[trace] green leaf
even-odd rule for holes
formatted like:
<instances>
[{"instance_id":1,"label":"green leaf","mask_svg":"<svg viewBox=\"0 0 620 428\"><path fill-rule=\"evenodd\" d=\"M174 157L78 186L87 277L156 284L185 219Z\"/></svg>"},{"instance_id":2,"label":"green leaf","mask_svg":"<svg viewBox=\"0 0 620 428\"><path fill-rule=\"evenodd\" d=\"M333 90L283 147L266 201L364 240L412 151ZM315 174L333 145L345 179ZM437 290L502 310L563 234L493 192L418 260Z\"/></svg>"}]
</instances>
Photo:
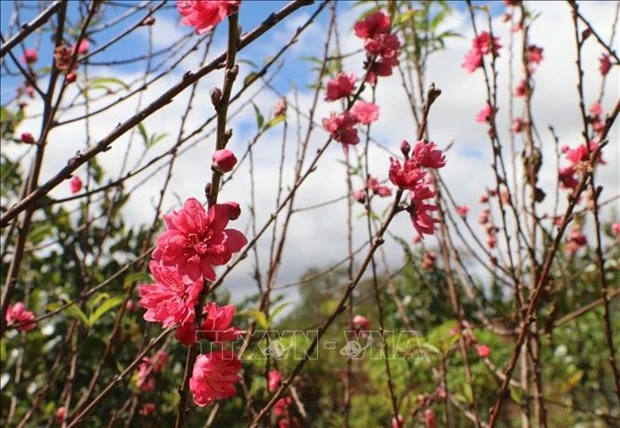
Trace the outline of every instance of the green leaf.
<instances>
[{"instance_id":1,"label":"green leaf","mask_svg":"<svg viewBox=\"0 0 620 428\"><path fill-rule=\"evenodd\" d=\"M100 293L94 296L87 302L87 306L90 311L92 312L96 306L100 304L101 301L111 298L109 294L104 292L105 293Z\"/></svg>"},{"instance_id":2,"label":"green leaf","mask_svg":"<svg viewBox=\"0 0 620 428\"><path fill-rule=\"evenodd\" d=\"M279 115L273 118L264 126L264 130L266 130L284 121L286 116L283 114L281 115Z\"/></svg>"},{"instance_id":3,"label":"green leaf","mask_svg":"<svg viewBox=\"0 0 620 428\"><path fill-rule=\"evenodd\" d=\"M136 283L151 283L151 279L150 275L144 272L135 272L126 276L125 280L124 281L123 289L125 290L129 289L130 285L135 282Z\"/></svg>"},{"instance_id":4,"label":"green leaf","mask_svg":"<svg viewBox=\"0 0 620 428\"><path fill-rule=\"evenodd\" d=\"M245 312L246 314L256 320L256 321L260 327L264 329L268 329L269 327L269 323L267 319L267 318L263 312L257 309L247 309Z\"/></svg>"},{"instance_id":5,"label":"green leaf","mask_svg":"<svg viewBox=\"0 0 620 428\"><path fill-rule=\"evenodd\" d=\"M277 316L279 314L288 306L292 303L288 302L284 302L286 303L283 303L274 308L270 316L270 321L274 320Z\"/></svg>"},{"instance_id":6,"label":"green leaf","mask_svg":"<svg viewBox=\"0 0 620 428\"><path fill-rule=\"evenodd\" d=\"M473 394L471 386L468 384L464 384L463 387L463 391L464 395L466 398L467 402L472 403L473 403Z\"/></svg>"},{"instance_id":7,"label":"green leaf","mask_svg":"<svg viewBox=\"0 0 620 428\"><path fill-rule=\"evenodd\" d=\"M148 142L147 147L152 147L169 135L166 133L165 133L157 135L155 134L151 136Z\"/></svg>"},{"instance_id":8,"label":"green leaf","mask_svg":"<svg viewBox=\"0 0 620 428\"><path fill-rule=\"evenodd\" d=\"M89 319L83 311L75 304L69 306L65 311L68 317L74 318L81 321L86 327L90 328L91 326Z\"/></svg>"},{"instance_id":9,"label":"green leaf","mask_svg":"<svg viewBox=\"0 0 620 428\"><path fill-rule=\"evenodd\" d=\"M89 319L91 326L95 324L105 313L122 303L124 299L120 296L116 296L108 299L104 301L102 305L100 306L91 314Z\"/></svg>"},{"instance_id":10,"label":"green leaf","mask_svg":"<svg viewBox=\"0 0 620 428\"><path fill-rule=\"evenodd\" d=\"M252 103L253 106L255 111L258 128L259 130L263 128L264 120L264 118L259 109L256 105L255 103Z\"/></svg>"},{"instance_id":11,"label":"green leaf","mask_svg":"<svg viewBox=\"0 0 620 428\"><path fill-rule=\"evenodd\" d=\"M96 77L91 79L88 86L91 88L104 88L110 90L109 85L112 84L120 86L128 90L131 88L121 80L117 78L111 77Z\"/></svg>"},{"instance_id":12,"label":"green leaf","mask_svg":"<svg viewBox=\"0 0 620 428\"><path fill-rule=\"evenodd\" d=\"M149 141L148 134L147 134L145 126L141 122L137 124L138 130L142 138L145 145L146 146L148 147L149 143Z\"/></svg>"},{"instance_id":13,"label":"green leaf","mask_svg":"<svg viewBox=\"0 0 620 428\"><path fill-rule=\"evenodd\" d=\"M433 345L429 343L421 343L420 346L424 349L436 354L441 355L441 351L436 347Z\"/></svg>"}]
</instances>

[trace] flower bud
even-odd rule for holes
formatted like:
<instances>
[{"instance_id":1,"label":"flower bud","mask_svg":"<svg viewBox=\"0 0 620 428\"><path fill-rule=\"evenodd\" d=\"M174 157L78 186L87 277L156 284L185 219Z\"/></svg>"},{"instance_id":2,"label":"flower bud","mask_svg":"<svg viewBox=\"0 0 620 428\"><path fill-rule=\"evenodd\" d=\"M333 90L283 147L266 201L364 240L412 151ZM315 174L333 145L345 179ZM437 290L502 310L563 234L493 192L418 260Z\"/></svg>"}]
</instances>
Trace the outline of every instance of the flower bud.
<instances>
[{"instance_id":1,"label":"flower bud","mask_svg":"<svg viewBox=\"0 0 620 428\"><path fill-rule=\"evenodd\" d=\"M71 72L69 74L68 72L65 79L68 84L75 82L77 77L75 73Z\"/></svg>"},{"instance_id":2,"label":"flower bud","mask_svg":"<svg viewBox=\"0 0 620 428\"><path fill-rule=\"evenodd\" d=\"M411 147L409 143L405 140L404 139L401 143L400 148L401 151L405 157L406 158L410 157L409 156L409 153L411 149Z\"/></svg>"},{"instance_id":3,"label":"flower bud","mask_svg":"<svg viewBox=\"0 0 620 428\"><path fill-rule=\"evenodd\" d=\"M221 173L225 173L231 171L237 163L237 159L232 151L225 149L215 151L212 157L213 163L213 168L217 171Z\"/></svg>"},{"instance_id":4,"label":"flower bud","mask_svg":"<svg viewBox=\"0 0 620 428\"><path fill-rule=\"evenodd\" d=\"M210 91L210 93L211 101L215 107L218 107L220 103L222 96L222 92L220 88L216 87Z\"/></svg>"},{"instance_id":5,"label":"flower bud","mask_svg":"<svg viewBox=\"0 0 620 428\"><path fill-rule=\"evenodd\" d=\"M241 213L241 209L239 204L235 202L227 202L223 204L226 205L228 209L228 214L229 220L235 220L239 217Z\"/></svg>"},{"instance_id":6,"label":"flower bud","mask_svg":"<svg viewBox=\"0 0 620 428\"><path fill-rule=\"evenodd\" d=\"M35 142L35 140L32 134L27 132L21 134L21 140L23 143L30 144L34 144Z\"/></svg>"}]
</instances>

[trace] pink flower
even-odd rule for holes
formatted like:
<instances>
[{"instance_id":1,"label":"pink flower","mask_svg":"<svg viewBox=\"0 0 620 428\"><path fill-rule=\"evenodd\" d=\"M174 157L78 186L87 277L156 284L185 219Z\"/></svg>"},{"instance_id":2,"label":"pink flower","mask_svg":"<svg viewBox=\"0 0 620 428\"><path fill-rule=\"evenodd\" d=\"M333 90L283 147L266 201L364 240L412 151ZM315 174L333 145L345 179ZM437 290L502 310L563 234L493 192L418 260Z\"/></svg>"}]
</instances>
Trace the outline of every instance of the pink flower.
<instances>
[{"instance_id":1,"label":"pink flower","mask_svg":"<svg viewBox=\"0 0 620 428\"><path fill-rule=\"evenodd\" d=\"M579 182L575 177L575 169L570 166L566 167L559 168L558 173L558 179L560 183L562 189L568 190L570 189L574 190L578 186Z\"/></svg>"},{"instance_id":2,"label":"pink flower","mask_svg":"<svg viewBox=\"0 0 620 428\"><path fill-rule=\"evenodd\" d=\"M59 425L63 425L64 422L66 417L66 408L64 407L60 407L56 410L55 415L55 419L57 424Z\"/></svg>"},{"instance_id":3,"label":"pink flower","mask_svg":"<svg viewBox=\"0 0 620 428\"><path fill-rule=\"evenodd\" d=\"M374 193L378 193L377 192L380 186L378 179L374 177L369 177L367 181L367 185L368 189Z\"/></svg>"},{"instance_id":4,"label":"pink flower","mask_svg":"<svg viewBox=\"0 0 620 428\"><path fill-rule=\"evenodd\" d=\"M238 373L241 369L242 365L240 360L236 354L229 350L221 350L206 354L202 354L197 357L189 383L195 404L200 407L206 406L215 400L234 397L236 393L235 383L239 382L241 378Z\"/></svg>"},{"instance_id":5,"label":"pink flower","mask_svg":"<svg viewBox=\"0 0 620 428\"><path fill-rule=\"evenodd\" d=\"M521 118L516 118L513 122L512 126L511 127L511 131L514 133L519 133L523 130L524 122Z\"/></svg>"},{"instance_id":6,"label":"pink flower","mask_svg":"<svg viewBox=\"0 0 620 428\"><path fill-rule=\"evenodd\" d=\"M365 124L369 124L375 121L379 118L379 107L375 104L371 103L367 103L363 101L357 100L351 109L351 113L356 116L360 123Z\"/></svg>"},{"instance_id":7,"label":"pink flower","mask_svg":"<svg viewBox=\"0 0 620 428\"><path fill-rule=\"evenodd\" d=\"M424 415L425 424L426 428L435 428L436 426L436 417L432 409L426 409Z\"/></svg>"},{"instance_id":8,"label":"pink flower","mask_svg":"<svg viewBox=\"0 0 620 428\"><path fill-rule=\"evenodd\" d=\"M488 223L489 219L490 211L487 209L486 209L482 211L481 212L479 216L479 224L481 225L485 225Z\"/></svg>"},{"instance_id":9,"label":"pink flower","mask_svg":"<svg viewBox=\"0 0 620 428\"><path fill-rule=\"evenodd\" d=\"M241 250L247 243L247 239L240 231L233 229L225 229L229 220L229 210L226 205L218 204L212 206L207 214L201 204L195 198L190 198L185 203L183 209L164 216L167 230L159 236L152 256L154 260L172 268L187 284L204 279L214 281L216 276L212 266L227 264L233 254Z\"/></svg>"},{"instance_id":10,"label":"pink flower","mask_svg":"<svg viewBox=\"0 0 620 428\"><path fill-rule=\"evenodd\" d=\"M390 19L383 11L379 11L372 14L367 15L363 21L357 22L354 26L355 35L363 39L374 38L376 35L389 33L391 24Z\"/></svg>"},{"instance_id":11,"label":"pink flower","mask_svg":"<svg viewBox=\"0 0 620 428\"><path fill-rule=\"evenodd\" d=\"M13 305L8 307L5 316L6 321L8 326L19 325L15 328L20 331L25 332L33 330L36 326L36 322L33 321L35 317L34 313L32 311L28 311L25 306L22 302L18 302Z\"/></svg>"},{"instance_id":12,"label":"pink flower","mask_svg":"<svg viewBox=\"0 0 620 428\"><path fill-rule=\"evenodd\" d=\"M278 101L275 106L274 112L273 113L274 117L280 116L286 114L287 106L287 99L283 97L278 100Z\"/></svg>"},{"instance_id":13,"label":"pink flower","mask_svg":"<svg viewBox=\"0 0 620 428\"><path fill-rule=\"evenodd\" d=\"M382 57L383 58L391 58L397 56L398 53L401 46L398 37L394 34L380 34L365 40L365 48L367 52L373 55Z\"/></svg>"},{"instance_id":14,"label":"pink flower","mask_svg":"<svg viewBox=\"0 0 620 428\"><path fill-rule=\"evenodd\" d=\"M439 209L437 206L423 203L412 203L410 210L409 208L412 223L415 229L422 238L424 234L429 235L433 235L435 230L434 225L438 220L434 219L430 214L431 211L436 211Z\"/></svg>"},{"instance_id":15,"label":"pink flower","mask_svg":"<svg viewBox=\"0 0 620 428\"><path fill-rule=\"evenodd\" d=\"M408 158L411 148L410 144L405 140L404 139L401 143L400 148L402 154L407 158Z\"/></svg>"},{"instance_id":16,"label":"pink flower","mask_svg":"<svg viewBox=\"0 0 620 428\"><path fill-rule=\"evenodd\" d=\"M487 103L480 111L476 117L476 121L480 123L487 123L491 118L493 113L493 109L491 105Z\"/></svg>"},{"instance_id":17,"label":"pink flower","mask_svg":"<svg viewBox=\"0 0 620 428\"><path fill-rule=\"evenodd\" d=\"M331 113L329 118L325 118L321 121L324 127L332 136L335 140L345 145L354 145L359 143L359 139L357 129L352 128L359 122L356 116L349 112L345 112L338 115Z\"/></svg>"},{"instance_id":18,"label":"pink flower","mask_svg":"<svg viewBox=\"0 0 620 428\"><path fill-rule=\"evenodd\" d=\"M576 166L580 163L585 162L589 160L588 148L584 143L574 149L570 149L565 153L565 157L571 162L572 166ZM599 147L596 141L593 140L589 142L589 150L591 154ZM596 161L597 162L605 166L606 162L602 157L599 151Z\"/></svg>"},{"instance_id":19,"label":"pink flower","mask_svg":"<svg viewBox=\"0 0 620 428\"><path fill-rule=\"evenodd\" d=\"M436 388L436 392L437 396L441 399L445 399L447 396L446 389L440 386Z\"/></svg>"},{"instance_id":20,"label":"pink flower","mask_svg":"<svg viewBox=\"0 0 620 428\"><path fill-rule=\"evenodd\" d=\"M232 151L225 149L217 150L212 154L213 168L221 173L225 173L231 171L237 163L237 159Z\"/></svg>"},{"instance_id":21,"label":"pink flower","mask_svg":"<svg viewBox=\"0 0 620 428\"><path fill-rule=\"evenodd\" d=\"M176 330L175 333L175 338L184 345L189 347L197 342L196 326L193 320L181 324Z\"/></svg>"},{"instance_id":22,"label":"pink flower","mask_svg":"<svg viewBox=\"0 0 620 428\"><path fill-rule=\"evenodd\" d=\"M366 200L366 194L364 190L363 189L361 190L357 190L353 192L353 199L358 202L364 204Z\"/></svg>"},{"instance_id":23,"label":"pink flower","mask_svg":"<svg viewBox=\"0 0 620 428\"><path fill-rule=\"evenodd\" d=\"M612 234L617 238L615 239L620 239L620 223L616 222L611 225L611 230Z\"/></svg>"},{"instance_id":24,"label":"pink flower","mask_svg":"<svg viewBox=\"0 0 620 428\"><path fill-rule=\"evenodd\" d=\"M482 54L478 50L472 49L466 54L464 61L461 65L462 68L466 69L469 73L473 73L476 69L482 66Z\"/></svg>"},{"instance_id":25,"label":"pink flower","mask_svg":"<svg viewBox=\"0 0 620 428\"><path fill-rule=\"evenodd\" d=\"M388 197L392 195L392 192L390 188L386 186L378 186L374 193L381 197Z\"/></svg>"},{"instance_id":26,"label":"pink flower","mask_svg":"<svg viewBox=\"0 0 620 428\"><path fill-rule=\"evenodd\" d=\"M163 265L157 261L151 261L149 265L151 273L155 280L155 284L142 284L137 288L141 298L139 303L147 310L144 316L144 320L152 322L161 322L165 329L175 324L193 321L194 317L194 308L198 303L198 299L203 287L202 278L198 277L192 282L188 282L182 278L176 267Z\"/></svg>"},{"instance_id":27,"label":"pink flower","mask_svg":"<svg viewBox=\"0 0 620 428\"><path fill-rule=\"evenodd\" d=\"M277 369L274 369L269 372L268 377L268 388L269 392L274 392L279 386L282 379L282 377L280 373Z\"/></svg>"},{"instance_id":28,"label":"pink flower","mask_svg":"<svg viewBox=\"0 0 620 428\"><path fill-rule=\"evenodd\" d=\"M610 57L606 54L602 54L602 55L599 59L599 69L602 76L606 76L609 72L611 70L612 64L610 60Z\"/></svg>"},{"instance_id":29,"label":"pink flower","mask_svg":"<svg viewBox=\"0 0 620 428\"><path fill-rule=\"evenodd\" d=\"M480 358L488 358L490 354L491 350L487 345L482 344L482 345L477 346L476 351L477 349L477 353Z\"/></svg>"},{"instance_id":30,"label":"pink flower","mask_svg":"<svg viewBox=\"0 0 620 428\"><path fill-rule=\"evenodd\" d=\"M151 402L147 402L142 405L138 413L142 416L146 416L151 414L155 412L156 406L155 404Z\"/></svg>"},{"instance_id":31,"label":"pink flower","mask_svg":"<svg viewBox=\"0 0 620 428\"><path fill-rule=\"evenodd\" d=\"M446 159L441 150L437 149L434 142L425 143L423 140L419 140L414 147L413 157L420 166L428 168L437 169L446 165Z\"/></svg>"},{"instance_id":32,"label":"pink flower","mask_svg":"<svg viewBox=\"0 0 620 428\"><path fill-rule=\"evenodd\" d=\"M163 350L159 350L150 360L150 363L152 367L154 372L158 372L163 370L168 362L169 361L169 357L167 352Z\"/></svg>"},{"instance_id":33,"label":"pink flower","mask_svg":"<svg viewBox=\"0 0 620 428\"><path fill-rule=\"evenodd\" d=\"M72 194L76 194L79 193L82 188L83 183L79 176L74 176L70 181L70 190Z\"/></svg>"},{"instance_id":34,"label":"pink flower","mask_svg":"<svg viewBox=\"0 0 620 428\"><path fill-rule=\"evenodd\" d=\"M396 55L390 57L384 57L379 61L374 61L370 66L367 76L366 81L372 84L376 84L376 77L379 76L384 77L391 76L394 68L400 63Z\"/></svg>"},{"instance_id":35,"label":"pink flower","mask_svg":"<svg viewBox=\"0 0 620 428\"><path fill-rule=\"evenodd\" d=\"M196 27L196 33L201 34L210 31L227 16L237 12L241 0L177 0L177 10L184 17L181 21L182 25L192 26Z\"/></svg>"},{"instance_id":36,"label":"pink flower","mask_svg":"<svg viewBox=\"0 0 620 428\"><path fill-rule=\"evenodd\" d=\"M392 428L399 428L404 426L404 419L402 415L398 414L398 418L392 417L391 424Z\"/></svg>"},{"instance_id":37,"label":"pink flower","mask_svg":"<svg viewBox=\"0 0 620 428\"><path fill-rule=\"evenodd\" d=\"M65 77L65 81L69 84L75 82L77 78L77 75L73 72L68 72Z\"/></svg>"},{"instance_id":38,"label":"pink flower","mask_svg":"<svg viewBox=\"0 0 620 428\"><path fill-rule=\"evenodd\" d=\"M84 55L88 53L89 49L89 43L87 39L82 39L77 47L77 51L78 55ZM74 45L73 47L74 53L76 49Z\"/></svg>"},{"instance_id":39,"label":"pink flower","mask_svg":"<svg viewBox=\"0 0 620 428\"><path fill-rule=\"evenodd\" d=\"M285 397L281 398L275 403L274 408L274 413L276 417L284 416L286 413L287 408L292 404L292 400L291 397Z\"/></svg>"},{"instance_id":40,"label":"pink flower","mask_svg":"<svg viewBox=\"0 0 620 428\"><path fill-rule=\"evenodd\" d=\"M457 206L456 209L458 215L462 217L466 217L466 216L470 210L469 206L465 205L461 206Z\"/></svg>"},{"instance_id":41,"label":"pink flower","mask_svg":"<svg viewBox=\"0 0 620 428\"><path fill-rule=\"evenodd\" d=\"M595 102L590 106L589 110L591 114L595 116L599 116L602 115L602 108L600 103L599 102Z\"/></svg>"},{"instance_id":42,"label":"pink flower","mask_svg":"<svg viewBox=\"0 0 620 428\"><path fill-rule=\"evenodd\" d=\"M222 205L225 205L228 209L228 217L230 221L235 220L239 217L241 213L241 209L239 204L235 202L227 202Z\"/></svg>"},{"instance_id":43,"label":"pink flower","mask_svg":"<svg viewBox=\"0 0 620 428\"><path fill-rule=\"evenodd\" d=\"M24 63L28 64L32 64L38 61L38 52L36 49L32 48L25 48L24 53L21 58Z\"/></svg>"},{"instance_id":44,"label":"pink flower","mask_svg":"<svg viewBox=\"0 0 620 428\"><path fill-rule=\"evenodd\" d=\"M136 384L139 390L145 392L151 392L155 390L156 385L156 381L152 374L153 370L150 364L148 359L144 359L140 364L139 367Z\"/></svg>"},{"instance_id":45,"label":"pink flower","mask_svg":"<svg viewBox=\"0 0 620 428\"><path fill-rule=\"evenodd\" d=\"M532 73L534 72L536 68L540 63L543 59L543 48L539 47L535 45L529 45L526 54L528 70Z\"/></svg>"},{"instance_id":46,"label":"pink flower","mask_svg":"<svg viewBox=\"0 0 620 428\"><path fill-rule=\"evenodd\" d=\"M522 80L519 84L515 89L514 94L515 97L524 97L527 92L527 84L525 80Z\"/></svg>"},{"instance_id":47,"label":"pink flower","mask_svg":"<svg viewBox=\"0 0 620 428\"><path fill-rule=\"evenodd\" d=\"M342 98L349 96L352 92L355 86L356 77L354 73L348 75L343 72L340 72L337 77L329 81L326 86L326 101L335 101Z\"/></svg>"},{"instance_id":48,"label":"pink flower","mask_svg":"<svg viewBox=\"0 0 620 428\"><path fill-rule=\"evenodd\" d=\"M230 325L234 317L236 309L234 305L228 305L219 307L213 302L206 305L203 310L206 315L201 324L199 332L201 337L204 337L213 342L233 341L245 332Z\"/></svg>"},{"instance_id":49,"label":"pink flower","mask_svg":"<svg viewBox=\"0 0 620 428\"><path fill-rule=\"evenodd\" d=\"M368 331L370 328L370 321L365 317L361 315L355 315L352 320L352 326L355 331Z\"/></svg>"},{"instance_id":50,"label":"pink flower","mask_svg":"<svg viewBox=\"0 0 620 428\"><path fill-rule=\"evenodd\" d=\"M425 175L423 171L419 168L415 159L405 160L402 166L398 160L390 158L389 179L393 184L402 189L414 189L418 182L423 179Z\"/></svg>"},{"instance_id":51,"label":"pink flower","mask_svg":"<svg viewBox=\"0 0 620 428\"><path fill-rule=\"evenodd\" d=\"M496 56L499 56L499 49L501 48L501 44L499 42L499 37L495 37L491 38L490 34L486 31L482 31L472 42L472 49L477 51L484 55L490 54L492 50Z\"/></svg>"},{"instance_id":52,"label":"pink flower","mask_svg":"<svg viewBox=\"0 0 620 428\"><path fill-rule=\"evenodd\" d=\"M27 132L21 134L21 141L26 144L34 144L35 142L35 140L32 134Z\"/></svg>"}]
</instances>

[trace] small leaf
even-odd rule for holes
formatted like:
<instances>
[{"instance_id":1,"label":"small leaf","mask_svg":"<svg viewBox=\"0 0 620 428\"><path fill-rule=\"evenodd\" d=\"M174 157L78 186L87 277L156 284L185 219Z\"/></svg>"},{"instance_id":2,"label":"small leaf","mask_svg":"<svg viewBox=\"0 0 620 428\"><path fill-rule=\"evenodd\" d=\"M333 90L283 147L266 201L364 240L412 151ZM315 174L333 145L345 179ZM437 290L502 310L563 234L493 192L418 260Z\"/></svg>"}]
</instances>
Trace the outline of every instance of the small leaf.
<instances>
[{"instance_id":1,"label":"small leaf","mask_svg":"<svg viewBox=\"0 0 620 428\"><path fill-rule=\"evenodd\" d=\"M247 309L245 312L246 314L256 320L256 321L260 327L264 329L268 329L269 328L269 324L266 317L264 313L257 309Z\"/></svg>"},{"instance_id":2,"label":"small leaf","mask_svg":"<svg viewBox=\"0 0 620 428\"><path fill-rule=\"evenodd\" d=\"M155 134L152 136L151 136L147 145L148 148L152 147L169 135L166 133L165 133L157 135Z\"/></svg>"},{"instance_id":3,"label":"small leaf","mask_svg":"<svg viewBox=\"0 0 620 428\"><path fill-rule=\"evenodd\" d=\"M262 129L264 122L264 118L259 109L256 105L255 103L252 103L253 106L255 111L258 128L259 130Z\"/></svg>"},{"instance_id":4,"label":"small leaf","mask_svg":"<svg viewBox=\"0 0 620 428\"><path fill-rule=\"evenodd\" d=\"M273 310L270 316L270 320L274 320L286 307L290 305L290 302L286 302L279 305L275 308Z\"/></svg>"},{"instance_id":5,"label":"small leaf","mask_svg":"<svg viewBox=\"0 0 620 428\"><path fill-rule=\"evenodd\" d=\"M149 139L146 130L145 126L141 122L137 124L138 130L142 138L145 145L146 146L148 147Z\"/></svg>"},{"instance_id":6,"label":"small leaf","mask_svg":"<svg viewBox=\"0 0 620 428\"><path fill-rule=\"evenodd\" d=\"M102 305L100 306L91 314L89 319L91 326L95 324L104 314L113 308L117 306L123 302L123 298L119 296L115 296L104 301Z\"/></svg>"},{"instance_id":7,"label":"small leaf","mask_svg":"<svg viewBox=\"0 0 620 428\"><path fill-rule=\"evenodd\" d=\"M151 279L150 275L144 272L135 272L130 274L125 278L125 279L123 287L124 290L128 290L131 284L135 282L136 283L151 283Z\"/></svg>"},{"instance_id":8,"label":"small leaf","mask_svg":"<svg viewBox=\"0 0 620 428\"><path fill-rule=\"evenodd\" d=\"M74 318L81 321L86 327L90 328L91 326L89 319L86 315L77 305L73 304L72 305L68 307L65 311L68 317Z\"/></svg>"},{"instance_id":9,"label":"small leaf","mask_svg":"<svg viewBox=\"0 0 620 428\"><path fill-rule=\"evenodd\" d=\"M89 80L89 87L93 88L96 87L100 87L109 89L109 84L115 84L121 86L129 91L130 87L121 80L117 78L111 77L97 77Z\"/></svg>"},{"instance_id":10,"label":"small leaf","mask_svg":"<svg viewBox=\"0 0 620 428\"><path fill-rule=\"evenodd\" d=\"M285 116L284 114L276 116L272 119L264 126L264 130L266 130L276 125L285 120Z\"/></svg>"}]
</instances>

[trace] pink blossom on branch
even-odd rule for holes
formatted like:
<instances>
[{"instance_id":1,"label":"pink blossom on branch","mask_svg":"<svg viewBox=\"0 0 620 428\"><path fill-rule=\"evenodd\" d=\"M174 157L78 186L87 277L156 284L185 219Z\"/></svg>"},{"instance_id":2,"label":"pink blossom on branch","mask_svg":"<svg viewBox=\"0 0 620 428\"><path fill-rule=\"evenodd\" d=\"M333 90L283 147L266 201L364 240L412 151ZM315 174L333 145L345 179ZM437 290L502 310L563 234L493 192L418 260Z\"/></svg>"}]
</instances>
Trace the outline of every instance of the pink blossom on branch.
<instances>
[{"instance_id":1,"label":"pink blossom on branch","mask_svg":"<svg viewBox=\"0 0 620 428\"><path fill-rule=\"evenodd\" d=\"M609 72L611 70L612 64L609 55L605 54L603 54L599 59L599 70L602 76L606 76Z\"/></svg>"},{"instance_id":2,"label":"pink blossom on branch","mask_svg":"<svg viewBox=\"0 0 620 428\"><path fill-rule=\"evenodd\" d=\"M5 320L9 326L17 325L17 330L24 332L30 331L36 328L36 323L34 322L35 316L33 312L26 309L26 307L23 302L18 302L13 305L8 307L5 316Z\"/></svg>"},{"instance_id":3,"label":"pink blossom on branch","mask_svg":"<svg viewBox=\"0 0 620 428\"><path fill-rule=\"evenodd\" d=\"M478 50L471 49L466 55L464 61L460 66L469 72L469 73L473 73L476 69L482 66L482 55Z\"/></svg>"},{"instance_id":4,"label":"pink blossom on branch","mask_svg":"<svg viewBox=\"0 0 620 428\"><path fill-rule=\"evenodd\" d=\"M79 193L82 188L83 182L82 184L82 180L77 176L74 176L70 181L70 190L72 194L76 194Z\"/></svg>"},{"instance_id":5,"label":"pink blossom on branch","mask_svg":"<svg viewBox=\"0 0 620 428\"><path fill-rule=\"evenodd\" d=\"M341 71L335 78L329 81L326 86L326 101L335 101L349 96L353 91L355 87L356 75L352 73L348 75Z\"/></svg>"},{"instance_id":6,"label":"pink blossom on branch","mask_svg":"<svg viewBox=\"0 0 620 428\"><path fill-rule=\"evenodd\" d=\"M480 111L476 117L476 121L480 123L485 123L489 122L491 118L493 113L493 109L491 105L487 103Z\"/></svg>"},{"instance_id":7,"label":"pink blossom on branch","mask_svg":"<svg viewBox=\"0 0 620 428\"><path fill-rule=\"evenodd\" d=\"M282 380L282 378L281 373L276 369L274 369L269 372L268 377L268 388L269 392L274 392L279 386Z\"/></svg>"},{"instance_id":8,"label":"pink blossom on branch","mask_svg":"<svg viewBox=\"0 0 620 428\"><path fill-rule=\"evenodd\" d=\"M216 170L221 173L226 173L231 171L237 163L237 159L232 151L225 149L220 149L222 150L217 150L213 153L212 158L213 163L212 167Z\"/></svg>"},{"instance_id":9,"label":"pink blossom on branch","mask_svg":"<svg viewBox=\"0 0 620 428\"><path fill-rule=\"evenodd\" d=\"M152 322L162 322L164 329L174 325L194 321L194 309L198 302L199 295L203 288L202 278L198 277L193 281L187 282L179 273L176 267L165 266L156 261L151 261L149 265L151 273L155 280L154 284L142 284L138 286L138 292L141 298L139 303L148 311L144 314L144 320Z\"/></svg>"},{"instance_id":10,"label":"pink blossom on branch","mask_svg":"<svg viewBox=\"0 0 620 428\"><path fill-rule=\"evenodd\" d=\"M393 158L390 158L389 179L393 184L402 189L414 189L418 182L424 178L425 174L417 165L417 161L413 159L405 160L402 166L399 161Z\"/></svg>"},{"instance_id":11,"label":"pink blossom on branch","mask_svg":"<svg viewBox=\"0 0 620 428\"><path fill-rule=\"evenodd\" d=\"M193 368L192 376L189 381L189 386L192 393L195 404L201 408L210 404L215 400L234 397L236 393L235 383L239 382L241 379L238 373L241 369L242 365L240 360L236 354L229 350L221 350L199 355L197 358Z\"/></svg>"},{"instance_id":12,"label":"pink blossom on branch","mask_svg":"<svg viewBox=\"0 0 620 428\"><path fill-rule=\"evenodd\" d=\"M445 155L439 150L434 142L427 142L420 140L415 144L412 158L416 160L419 166L434 169L442 168L446 163Z\"/></svg>"},{"instance_id":13,"label":"pink blossom on branch","mask_svg":"<svg viewBox=\"0 0 620 428\"><path fill-rule=\"evenodd\" d=\"M478 36L473 39L472 44L472 49L475 50L483 55L489 54L493 52L495 56L499 56L499 50L502 46L499 42L499 37L491 37L490 33L486 31L482 31Z\"/></svg>"},{"instance_id":14,"label":"pink blossom on branch","mask_svg":"<svg viewBox=\"0 0 620 428\"><path fill-rule=\"evenodd\" d=\"M461 217L466 217L470 210L469 206L465 205L461 206L457 206L456 208L457 214Z\"/></svg>"},{"instance_id":15,"label":"pink blossom on branch","mask_svg":"<svg viewBox=\"0 0 620 428\"><path fill-rule=\"evenodd\" d=\"M354 145L359 143L358 131L353 127L358 124L358 117L349 112L345 112L340 114L330 113L329 118L323 118L322 123L325 129L331 134L334 139L346 146L349 145Z\"/></svg>"},{"instance_id":16,"label":"pink blossom on branch","mask_svg":"<svg viewBox=\"0 0 620 428\"><path fill-rule=\"evenodd\" d=\"M237 12L241 0L177 0L177 10L183 17L180 24L195 27L196 33L201 34L210 31L229 15Z\"/></svg>"},{"instance_id":17,"label":"pink blossom on branch","mask_svg":"<svg viewBox=\"0 0 620 428\"><path fill-rule=\"evenodd\" d=\"M199 332L200 336L204 337L213 342L231 341L236 339L245 332L230 325L234 317L236 309L234 305L228 305L219 307L214 303L209 303L204 307L203 311L206 315L202 321Z\"/></svg>"},{"instance_id":18,"label":"pink blossom on branch","mask_svg":"<svg viewBox=\"0 0 620 428\"><path fill-rule=\"evenodd\" d=\"M231 259L233 254L241 250L247 243L247 239L240 231L233 229L226 229L229 219L229 208L223 204L216 204L210 208L208 214L200 203L195 198L189 198L182 209L163 216L167 229L159 236L152 256L154 260L178 270L179 274L187 284L203 278L213 282L216 278L213 266L224 265Z\"/></svg>"},{"instance_id":19,"label":"pink blossom on branch","mask_svg":"<svg viewBox=\"0 0 620 428\"><path fill-rule=\"evenodd\" d=\"M477 349L477 353L480 358L488 358L490 355L491 349L486 345L482 344L482 345L477 346L476 351Z\"/></svg>"},{"instance_id":20,"label":"pink blossom on branch","mask_svg":"<svg viewBox=\"0 0 620 428\"><path fill-rule=\"evenodd\" d=\"M351 110L351 113L356 116L359 122L363 124L369 124L379 119L379 108L376 104L372 103L367 103L363 101L359 100L356 101Z\"/></svg>"},{"instance_id":21,"label":"pink blossom on branch","mask_svg":"<svg viewBox=\"0 0 620 428\"><path fill-rule=\"evenodd\" d=\"M370 321L365 317L361 315L355 315L352 320L352 326L355 331L368 331L370 328Z\"/></svg>"},{"instance_id":22,"label":"pink blossom on branch","mask_svg":"<svg viewBox=\"0 0 620 428\"><path fill-rule=\"evenodd\" d=\"M38 52L36 49L32 48L25 48L24 53L21 58L24 63L28 64L32 64L38 61Z\"/></svg>"},{"instance_id":23,"label":"pink blossom on branch","mask_svg":"<svg viewBox=\"0 0 620 428\"><path fill-rule=\"evenodd\" d=\"M380 11L367 15L363 21L357 22L354 26L355 35L363 39L369 39L381 34L385 34L389 33L391 26L390 17L381 11Z\"/></svg>"}]
</instances>

